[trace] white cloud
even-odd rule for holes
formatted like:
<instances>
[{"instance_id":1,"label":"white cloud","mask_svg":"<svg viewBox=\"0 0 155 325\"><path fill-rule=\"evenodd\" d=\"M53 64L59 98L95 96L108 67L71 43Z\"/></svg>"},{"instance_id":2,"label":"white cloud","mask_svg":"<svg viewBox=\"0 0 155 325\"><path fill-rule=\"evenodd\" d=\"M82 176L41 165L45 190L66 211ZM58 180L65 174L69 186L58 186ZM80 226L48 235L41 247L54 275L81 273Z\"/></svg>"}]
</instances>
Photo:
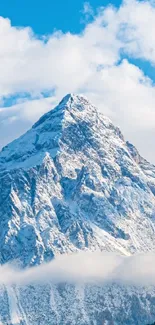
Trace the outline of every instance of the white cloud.
<instances>
[{"instance_id":1,"label":"white cloud","mask_svg":"<svg viewBox=\"0 0 155 325\"><path fill-rule=\"evenodd\" d=\"M96 75L96 84L90 82L87 89L87 96L106 114L120 127L126 138L136 144L140 148L142 153L153 160L155 160L155 152L153 152L153 139L155 135L154 127L155 123L155 87L149 78L145 76L141 70L134 65L130 64L127 60L123 60L120 65L105 68L105 69ZM144 146L144 140L150 133L150 144L152 140L152 148L148 148L147 141Z\"/></svg>"},{"instance_id":2,"label":"white cloud","mask_svg":"<svg viewBox=\"0 0 155 325\"><path fill-rule=\"evenodd\" d=\"M1 17L0 22L0 35L1 39L0 52L0 68L1 72L0 77L0 95L7 95L14 92L25 91L33 92L40 91L43 89L55 88L61 93L65 93L68 89L68 88L74 91L84 86L85 83L90 79L98 64L112 64L116 61L117 57L116 51L112 51L112 46L114 50L114 38L108 40L104 33L102 33L102 28L95 23L87 26L82 35L73 35L69 33L65 34L58 32L50 36L46 41L37 39L29 28L18 29L11 26L10 21Z\"/></svg>"},{"instance_id":3,"label":"white cloud","mask_svg":"<svg viewBox=\"0 0 155 325\"><path fill-rule=\"evenodd\" d=\"M124 50L132 56L146 59L155 65L155 35L153 31L155 27L155 7L151 1L144 1L126 0L124 6L120 9L119 16L120 32L120 36L124 41Z\"/></svg>"},{"instance_id":4,"label":"white cloud","mask_svg":"<svg viewBox=\"0 0 155 325\"><path fill-rule=\"evenodd\" d=\"M111 117L114 123L118 124L127 138L138 146L143 155L155 162L155 154L153 142L155 119L155 87L151 80L145 76L141 70L127 60L121 61L122 52L130 57L142 58L148 60L151 64L155 64L155 37L153 31L155 27L155 9L153 1L147 1L125 0L119 9L111 7L105 8L100 8L97 15L92 22L87 24L81 35L74 35L70 33L64 34L60 31L39 40L30 28L14 28L8 19L0 18L0 96L1 103L3 103L3 96L9 96L14 93L27 92L33 96L47 90L55 90L55 98L43 99L40 94L40 99L21 102L10 108L1 108L0 113L0 147L26 130L42 114L53 107L54 102L59 101L67 92L85 93L103 112ZM89 3L85 3L84 12L92 15L92 10ZM146 141L146 137L150 144L150 149Z\"/></svg>"},{"instance_id":5,"label":"white cloud","mask_svg":"<svg viewBox=\"0 0 155 325\"><path fill-rule=\"evenodd\" d=\"M15 284L22 285L46 283L50 281L55 284L62 282L72 283L76 283L105 284L113 282L125 285L146 286L155 286L155 268L154 270L155 257L155 253L139 254L128 257L117 255L113 253L106 253L96 252L92 253L88 252L80 252L80 253L65 255L61 255L51 262L43 265L27 269L23 271L9 265L0 266L0 284L10 285Z\"/></svg>"},{"instance_id":6,"label":"white cloud","mask_svg":"<svg viewBox=\"0 0 155 325\"><path fill-rule=\"evenodd\" d=\"M85 2L83 6L83 8L82 12L84 15L87 21L88 18L89 20L89 18L94 16L94 12L92 7L89 2Z\"/></svg>"}]
</instances>

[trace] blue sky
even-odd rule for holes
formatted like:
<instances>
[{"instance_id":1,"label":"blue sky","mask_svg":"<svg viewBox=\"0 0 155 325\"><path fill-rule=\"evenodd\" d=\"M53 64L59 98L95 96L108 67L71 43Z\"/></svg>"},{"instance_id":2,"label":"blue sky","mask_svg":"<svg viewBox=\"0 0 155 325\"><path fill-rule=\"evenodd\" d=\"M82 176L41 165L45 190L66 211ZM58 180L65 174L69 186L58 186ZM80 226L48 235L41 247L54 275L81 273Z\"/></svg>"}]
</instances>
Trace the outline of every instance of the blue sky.
<instances>
[{"instance_id":1,"label":"blue sky","mask_svg":"<svg viewBox=\"0 0 155 325\"><path fill-rule=\"evenodd\" d=\"M6 0L0 2L0 143L0 148L26 131L40 116L54 107L62 97L71 92L84 94L106 115L110 117L114 123L120 127L126 139L135 144L145 158L155 162L154 140L155 134L155 36L155 4L153 0L114 0L92 0L88 1L74 0L41 0Z\"/></svg>"},{"instance_id":2,"label":"blue sky","mask_svg":"<svg viewBox=\"0 0 155 325\"><path fill-rule=\"evenodd\" d=\"M31 26L35 32L35 33L40 34L52 33L54 29L60 29L64 32L69 31L74 33L78 33L82 30L83 26L81 22L81 12L83 9L84 1L80 0L21 0L2 0L0 3L0 15L4 17L9 17L11 20L13 25L18 26ZM99 6L105 6L110 3L114 4L115 6L119 6L121 2L120 0L111 0L110 2L107 0L90 0L89 2L95 11Z\"/></svg>"}]
</instances>

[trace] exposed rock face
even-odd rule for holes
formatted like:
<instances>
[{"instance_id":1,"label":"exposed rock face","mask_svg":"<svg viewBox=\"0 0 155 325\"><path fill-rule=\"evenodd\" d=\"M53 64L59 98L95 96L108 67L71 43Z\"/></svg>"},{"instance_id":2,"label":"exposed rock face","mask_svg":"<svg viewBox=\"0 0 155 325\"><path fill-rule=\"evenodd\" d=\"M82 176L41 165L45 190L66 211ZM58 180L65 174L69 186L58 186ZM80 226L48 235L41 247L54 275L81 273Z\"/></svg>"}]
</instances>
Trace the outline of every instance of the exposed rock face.
<instances>
[{"instance_id":1,"label":"exposed rock face","mask_svg":"<svg viewBox=\"0 0 155 325\"><path fill-rule=\"evenodd\" d=\"M2 264L16 260L24 267L38 264L49 261L56 255L62 253L74 252L80 250L100 250L116 252L127 255L154 250L155 244L155 167L141 157L133 145L125 141L119 129L116 127L82 96L67 95L56 108L43 116L27 133L4 148L0 154L0 260ZM87 324L103 324L104 320L117 324L145 324L155 318L154 301L154 289L141 289L142 293L138 293L135 288L122 289L114 286L107 288L87 287L80 289L67 286L51 289L51 285L45 288L40 287L14 288L9 289L9 295L6 294L6 288L2 288L3 305L9 311L1 314L2 324L17 324L3 316L9 314L10 305L8 297L16 296L19 314L22 320L20 324L44 324L48 325ZM129 310L127 316L125 304L129 304ZM134 300L137 305L137 311L133 305ZM40 304L44 303L44 308L39 309ZM147 322L142 323L140 316ZM39 302L39 295L44 298ZM122 299L122 306L117 302ZM122 323L118 322L122 316Z\"/></svg>"}]
</instances>

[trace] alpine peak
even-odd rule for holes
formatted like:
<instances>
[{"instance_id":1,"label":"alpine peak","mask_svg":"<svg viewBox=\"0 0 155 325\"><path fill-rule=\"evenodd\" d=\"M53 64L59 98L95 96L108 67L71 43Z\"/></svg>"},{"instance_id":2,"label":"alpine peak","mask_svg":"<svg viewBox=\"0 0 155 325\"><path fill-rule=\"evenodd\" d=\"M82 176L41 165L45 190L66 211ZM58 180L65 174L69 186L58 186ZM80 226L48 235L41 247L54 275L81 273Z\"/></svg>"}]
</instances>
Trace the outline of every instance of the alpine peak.
<instances>
[{"instance_id":1,"label":"alpine peak","mask_svg":"<svg viewBox=\"0 0 155 325\"><path fill-rule=\"evenodd\" d=\"M84 97L78 95L70 94L65 96L58 106L46 114L25 134L4 148L0 153L0 263L4 264L16 260L24 267L33 266L47 262L61 254L75 252L82 250L90 252L98 250L108 252L113 252L128 256L137 253L154 251L155 243L155 167L141 157L135 147L124 139L119 129ZM123 287L109 281L104 285L85 285L80 282L76 285L64 284L56 285L52 282L47 285L15 286L0 287L0 324L24 324L39 325L96 324L112 324L115 319L114 325L122 324L126 325L151 323L155 314L154 301L155 289L147 288Z\"/></svg>"}]
</instances>

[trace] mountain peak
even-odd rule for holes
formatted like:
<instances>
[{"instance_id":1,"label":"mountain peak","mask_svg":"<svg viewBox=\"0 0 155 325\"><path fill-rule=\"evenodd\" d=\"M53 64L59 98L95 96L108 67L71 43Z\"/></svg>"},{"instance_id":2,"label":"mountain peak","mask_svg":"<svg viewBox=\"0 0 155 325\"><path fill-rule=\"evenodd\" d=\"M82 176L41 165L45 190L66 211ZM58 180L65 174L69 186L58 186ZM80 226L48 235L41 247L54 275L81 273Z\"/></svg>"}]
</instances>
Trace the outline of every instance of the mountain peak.
<instances>
[{"instance_id":1,"label":"mountain peak","mask_svg":"<svg viewBox=\"0 0 155 325\"><path fill-rule=\"evenodd\" d=\"M65 95L60 102L59 105L63 104L63 105L68 103L69 102L73 102L77 96L78 95L72 94L74 93L70 93L66 95Z\"/></svg>"},{"instance_id":2,"label":"mountain peak","mask_svg":"<svg viewBox=\"0 0 155 325\"><path fill-rule=\"evenodd\" d=\"M61 153L61 155L74 153L75 156L81 152L81 156L93 154L95 151L98 158L105 148L105 153L108 152L110 144L114 147L116 146L115 141L119 147L120 146L124 145L124 139L119 129L113 125L111 121L99 112L83 95L67 94L56 107L41 117L38 122L36 122L30 130L18 139L14 141L4 148L0 154L0 166L2 169L11 168L18 168L19 166L23 168L29 168L41 164L47 152L49 153L51 158L54 158Z\"/></svg>"},{"instance_id":3,"label":"mountain peak","mask_svg":"<svg viewBox=\"0 0 155 325\"><path fill-rule=\"evenodd\" d=\"M28 238L26 244L34 247L32 261L35 255L39 259L47 259L50 251L50 258L53 251L65 246L64 239L68 250L80 249L86 247L90 249L107 247L125 254L129 254L136 251L139 238L141 242L140 247L147 247L151 249L155 246L154 232L152 235L152 226L150 219L154 216L155 196L155 168L148 163L142 160L135 148L125 141L120 131L109 119L105 117L83 96L67 94L55 109L46 114L25 134L4 148L0 154L0 189L1 193L0 204L6 204L5 209L1 207L2 215L9 209L8 219L12 218L12 224L16 221L17 233L20 218L28 223L29 228L25 230L24 226L19 234L17 242L15 237L14 250L21 241L21 237ZM38 242L38 228L36 228L36 237L34 238L32 221L40 222L39 227L44 240L38 244L45 246L45 256L41 256L40 249L36 254L34 242ZM61 242L61 247L55 241L53 234L53 229ZM49 249L46 232L49 228L49 240L52 244ZM142 216L148 219L141 225ZM7 250L3 250L6 252L4 259L8 259ZM133 238L133 227L137 229ZM29 236L33 240L33 244L29 240ZM99 240L101 234L104 240ZM4 191L7 183L7 192ZM144 242L147 237L149 242ZM53 227L51 234L51 222ZM24 260L28 258L25 255Z\"/></svg>"},{"instance_id":4,"label":"mountain peak","mask_svg":"<svg viewBox=\"0 0 155 325\"><path fill-rule=\"evenodd\" d=\"M89 111L96 109L85 96L81 95L77 95L72 93L70 93L63 97L63 98L55 108L46 113L34 124L32 128L36 128L37 127L43 123L49 120L52 120L54 116L58 115L59 117L61 116L63 121L65 113L68 112L69 114L74 111L75 112L81 111L85 111L89 109Z\"/></svg>"},{"instance_id":5,"label":"mountain peak","mask_svg":"<svg viewBox=\"0 0 155 325\"><path fill-rule=\"evenodd\" d=\"M70 94L65 96L57 107L45 115L25 134L4 148L0 153L0 264L6 264L3 270L8 270L8 263L17 261L23 268L49 262L54 257L84 250L88 252L100 251L117 253L128 256L132 254L153 251L155 246L155 167L141 159L136 149L129 143L125 141L119 129L113 125L109 119L105 117L86 99L82 96ZM154 314L154 297L155 291L151 286L145 291L145 284L137 290L133 284L127 291L125 287L125 276L121 287L117 281L106 283L95 283L97 278L94 277L94 283L85 283L80 275L77 285L74 281L78 273L74 272L70 283L66 284L64 277L57 286L57 276L51 277L51 284L47 276L47 283L35 281L34 286L30 276L30 286L26 286L28 278L13 285L10 281L0 287L0 324L26 324L37 325L39 318L40 325L45 324L101 324L116 320L115 325L122 324L128 325L152 322L150 316ZM129 306L127 315L125 306ZM118 307L118 299L122 303ZM58 264L53 264L61 266L58 259ZM136 311L134 306L136 300Z\"/></svg>"},{"instance_id":6,"label":"mountain peak","mask_svg":"<svg viewBox=\"0 0 155 325\"><path fill-rule=\"evenodd\" d=\"M88 99L83 95L71 93L70 93L65 96L63 98L59 104L60 105L62 105L63 103L63 105L80 103L83 104L81 103L85 104L83 103L87 104L86 103L90 105L90 103Z\"/></svg>"}]
</instances>

